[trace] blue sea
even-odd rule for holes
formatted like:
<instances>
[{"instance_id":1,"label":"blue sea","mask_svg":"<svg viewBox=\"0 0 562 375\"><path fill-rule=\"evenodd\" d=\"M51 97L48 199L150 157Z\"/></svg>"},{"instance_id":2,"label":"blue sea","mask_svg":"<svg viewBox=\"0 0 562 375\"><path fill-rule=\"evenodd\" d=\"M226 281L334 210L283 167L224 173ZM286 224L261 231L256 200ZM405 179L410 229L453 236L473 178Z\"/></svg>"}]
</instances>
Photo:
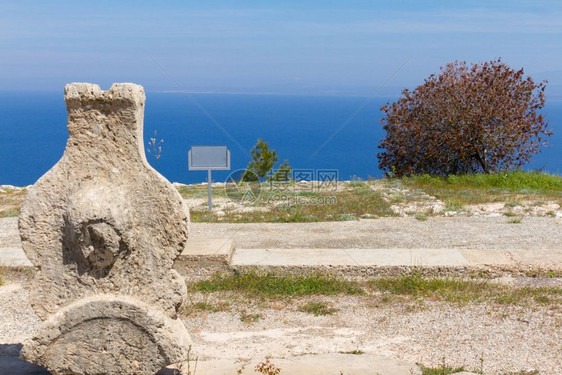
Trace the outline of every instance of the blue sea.
<instances>
[{"instance_id":1,"label":"blue sea","mask_svg":"<svg viewBox=\"0 0 562 375\"><path fill-rule=\"evenodd\" d=\"M233 170L245 167L250 159L249 152L259 137L268 141L271 148L276 150L281 161L287 158L294 169L337 170L339 180L346 180L356 176L363 179L382 176L376 157L378 144L384 133L380 124L381 117L380 106L396 98L378 98L331 96L298 96L223 94L193 94L197 104L184 93L149 93L147 95L144 128L145 148L156 130L159 139L163 139L161 158L156 166L157 170L172 182L194 183L207 181L206 171L188 171L187 152L192 145L227 145L231 152L231 165ZM2 133L0 183L21 186L32 184L55 164L64 151L67 136L65 104L62 91L48 93L0 92L0 129ZM549 140L550 146L537 156L525 169L540 169L553 173L562 174L562 102L551 101L543 110L555 134ZM224 181L230 172L213 171L213 181ZM154 158L147 152L147 158L154 167Z\"/></svg>"}]
</instances>

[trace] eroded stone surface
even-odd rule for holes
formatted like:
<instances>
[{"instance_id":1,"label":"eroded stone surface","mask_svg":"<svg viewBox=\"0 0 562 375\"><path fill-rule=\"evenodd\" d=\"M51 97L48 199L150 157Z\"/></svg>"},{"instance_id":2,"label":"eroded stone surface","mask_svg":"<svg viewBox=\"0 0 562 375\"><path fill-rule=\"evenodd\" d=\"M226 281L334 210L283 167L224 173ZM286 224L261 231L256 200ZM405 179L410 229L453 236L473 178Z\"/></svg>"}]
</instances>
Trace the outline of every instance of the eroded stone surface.
<instances>
[{"instance_id":1,"label":"eroded stone surface","mask_svg":"<svg viewBox=\"0 0 562 375\"><path fill-rule=\"evenodd\" d=\"M65 86L65 100L67 105L69 138L62 159L31 187L20 214L19 226L23 250L39 271L31 284L30 299L34 311L44 321L37 336L25 344L22 356L32 362L46 367L53 374L153 374L166 365L186 359L190 336L176 314L186 295L185 282L173 268L174 261L184 248L188 233L188 216L181 196L166 179L150 167L145 158L142 134L145 95L142 87L134 84L114 84L109 91L102 91L97 85L77 83Z\"/></svg>"},{"instance_id":2,"label":"eroded stone surface","mask_svg":"<svg viewBox=\"0 0 562 375\"><path fill-rule=\"evenodd\" d=\"M183 281L172 268L173 261L185 247L188 220L181 197L169 182L147 164L142 139L143 114L145 97L141 86L130 84L114 84L110 90L103 92L97 85L78 83L65 86L65 99L67 104L69 137L64 154L60 161L31 188L21 211L19 225L23 248L31 262L41 269L34 281L30 297L34 310L43 319L68 303L82 297L103 293L114 293L137 296L144 301L158 306L170 316L174 316L186 293Z\"/></svg>"},{"instance_id":3,"label":"eroded stone surface","mask_svg":"<svg viewBox=\"0 0 562 375\"><path fill-rule=\"evenodd\" d=\"M22 353L24 359L48 368L54 374L153 374L170 363L180 362L186 358L190 340L187 330L180 320L171 319L159 311L135 299L119 296L101 295L82 299L67 306L57 313L50 316L42 325L41 334L25 344Z\"/></svg>"}]
</instances>

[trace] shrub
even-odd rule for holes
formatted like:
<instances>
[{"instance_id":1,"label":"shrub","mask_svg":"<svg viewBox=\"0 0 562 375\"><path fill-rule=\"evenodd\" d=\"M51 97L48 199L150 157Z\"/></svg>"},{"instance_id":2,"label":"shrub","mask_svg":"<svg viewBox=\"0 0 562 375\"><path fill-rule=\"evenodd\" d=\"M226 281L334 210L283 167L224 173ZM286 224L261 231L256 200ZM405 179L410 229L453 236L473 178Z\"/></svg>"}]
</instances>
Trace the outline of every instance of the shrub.
<instances>
[{"instance_id":1,"label":"shrub","mask_svg":"<svg viewBox=\"0 0 562 375\"><path fill-rule=\"evenodd\" d=\"M412 175L425 173L442 175L501 171L519 167L528 162L551 133L545 120L539 112L544 105L546 81L536 84L531 77L525 77L523 69L515 71L499 59L469 66L464 62L447 63L439 75L432 75L412 91L405 89L398 101L380 108L386 116L381 120L386 133L379 146L383 151L378 154L380 168L396 176Z\"/></svg>"}]
</instances>

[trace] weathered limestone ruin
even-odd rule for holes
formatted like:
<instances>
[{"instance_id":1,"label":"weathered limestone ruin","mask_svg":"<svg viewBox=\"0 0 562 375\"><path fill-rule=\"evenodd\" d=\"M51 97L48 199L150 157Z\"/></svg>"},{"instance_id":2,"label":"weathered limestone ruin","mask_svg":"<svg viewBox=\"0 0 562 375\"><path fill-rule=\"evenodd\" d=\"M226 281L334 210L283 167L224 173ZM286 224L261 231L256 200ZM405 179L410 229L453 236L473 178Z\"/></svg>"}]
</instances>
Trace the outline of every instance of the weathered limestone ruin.
<instances>
[{"instance_id":1,"label":"weathered limestone ruin","mask_svg":"<svg viewBox=\"0 0 562 375\"><path fill-rule=\"evenodd\" d=\"M39 270L34 279L30 292L31 303L37 315L44 321L37 335L23 345L22 357L57 374L153 374L168 365L186 360L190 338L184 325L177 317L177 311L186 296L186 288L182 278L172 267L175 259L183 249L187 240L189 218L180 195L165 178L149 166L146 160L142 138L145 95L142 86L131 84L115 84L106 92L97 85L73 82L65 87L69 137L64 154L58 163L31 188L21 211L19 222L22 244L27 256Z\"/></svg>"}]
</instances>

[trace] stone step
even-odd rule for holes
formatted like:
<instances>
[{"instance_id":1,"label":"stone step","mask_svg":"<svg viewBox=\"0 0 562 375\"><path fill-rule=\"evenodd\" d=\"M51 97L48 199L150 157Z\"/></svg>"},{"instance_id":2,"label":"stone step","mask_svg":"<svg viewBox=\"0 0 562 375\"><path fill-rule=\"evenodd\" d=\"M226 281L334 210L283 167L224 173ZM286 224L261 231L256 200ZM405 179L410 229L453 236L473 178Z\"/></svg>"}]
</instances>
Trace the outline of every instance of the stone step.
<instances>
[{"instance_id":1,"label":"stone step","mask_svg":"<svg viewBox=\"0 0 562 375\"><path fill-rule=\"evenodd\" d=\"M28 267L32 267L33 265L29 259L26 256L22 248L20 247L6 247L4 248L0 248L0 266L13 267L21 267L19 266Z\"/></svg>"},{"instance_id":2,"label":"stone step","mask_svg":"<svg viewBox=\"0 0 562 375\"><path fill-rule=\"evenodd\" d=\"M330 353L326 354L320 354L304 355L286 358L271 358L270 363L281 370L280 374L301 375L338 375L342 374L349 375L421 375L421 370L416 364L403 360L386 356L369 354L357 355L349 354ZM229 375L236 374L249 375L258 373L255 369L256 364L261 361L255 359L246 361L238 359L234 360L226 359L217 360L197 361L196 375ZM157 375L166 375L171 373L165 370ZM191 362L192 372L196 363Z\"/></svg>"},{"instance_id":3,"label":"stone step","mask_svg":"<svg viewBox=\"0 0 562 375\"><path fill-rule=\"evenodd\" d=\"M185 275L196 269L202 269L212 271L227 270L229 267L234 250L234 244L232 239L227 239L222 238L218 239L188 239L184 250L175 261L174 267L181 275Z\"/></svg>"}]
</instances>

